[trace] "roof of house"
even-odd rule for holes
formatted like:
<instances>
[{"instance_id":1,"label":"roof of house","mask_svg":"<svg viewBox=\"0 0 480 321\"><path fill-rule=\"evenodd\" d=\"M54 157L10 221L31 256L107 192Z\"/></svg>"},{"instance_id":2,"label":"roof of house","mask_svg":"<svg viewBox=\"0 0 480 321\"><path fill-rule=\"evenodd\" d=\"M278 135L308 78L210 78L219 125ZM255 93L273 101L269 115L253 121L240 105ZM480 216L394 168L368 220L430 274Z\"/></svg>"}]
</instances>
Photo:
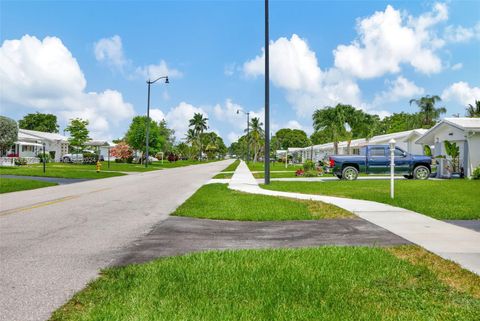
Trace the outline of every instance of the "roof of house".
<instances>
[{"instance_id":1,"label":"roof of house","mask_svg":"<svg viewBox=\"0 0 480 321\"><path fill-rule=\"evenodd\" d=\"M69 139L65 136L61 135L57 133L50 133L31 130L21 129L20 128L18 134L19 136L19 140L24 139L37 139L41 140L43 139L51 141L66 141Z\"/></svg>"},{"instance_id":2,"label":"roof of house","mask_svg":"<svg viewBox=\"0 0 480 321\"><path fill-rule=\"evenodd\" d=\"M480 118L474 118L460 117L458 118L445 118L427 131L418 139L417 138L416 143L425 144L432 143L434 134L440 128L446 126L451 126L464 131L476 132L480 132Z\"/></svg>"},{"instance_id":3,"label":"roof of house","mask_svg":"<svg viewBox=\"0 0 480 321\"><path fill-rule=\"evenodd\" d=\"M355 139L350 142L350 147L357 147L364 146L370 144L378 144L379 142L383 142L388 143L392 138L398 141L404 141L408 140L412 137L416 136L420 136L426 133L428 131L425 129L415 129L411 130L393 133L381 135L374 136L368 140L364 138ZM332 142L323 144L317 145L312 146L316 150L324 150L333 149L334 146ZM343 141L338 144L338 148L347 147L348 143L347 141ZM312 148L310 147L306 147L305 149Z\"/></svg>"}]
</instances>

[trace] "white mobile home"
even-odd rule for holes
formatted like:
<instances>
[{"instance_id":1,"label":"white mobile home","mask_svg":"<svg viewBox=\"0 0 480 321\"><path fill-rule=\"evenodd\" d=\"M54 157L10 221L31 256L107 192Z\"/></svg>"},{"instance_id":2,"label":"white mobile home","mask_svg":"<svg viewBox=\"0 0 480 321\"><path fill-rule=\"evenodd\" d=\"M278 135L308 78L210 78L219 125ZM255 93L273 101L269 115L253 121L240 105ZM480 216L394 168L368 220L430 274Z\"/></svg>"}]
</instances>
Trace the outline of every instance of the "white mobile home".
<instances>
[{"instance_id":1,"label":"white mobile home","mask_svg":"<svg viewBox=\"0 0 480 321\"><path fill-rule=\"evenodd\" d=\"M459 148L460 156L460 165L464 170L465 176L471 176L474 168L480 165L480 118L446 118L430 129L416 141L417 144L434 146L434 156L442 156L449 160L445 150L445 141L456 143ZM440 161L438 173L441 175L448 175L447 163Z\"/></svg>"},{"instance_id":2,"label":"white mobile home","mask_svg":"<svg viewBox=\"0 0 480 321\"><path fill-rule=\"evenodd\" d=\"M49 133L23 129L19 129L18 134L18 138L17 140L8 154L13 155L16 157L28 158L35 157L42 152L43 144L45 144L45 151L50 154L54 160L58 162L64 154L68 153L68 147L69 145L67 137L56 133Z\"/></svg>"}]
</instances>

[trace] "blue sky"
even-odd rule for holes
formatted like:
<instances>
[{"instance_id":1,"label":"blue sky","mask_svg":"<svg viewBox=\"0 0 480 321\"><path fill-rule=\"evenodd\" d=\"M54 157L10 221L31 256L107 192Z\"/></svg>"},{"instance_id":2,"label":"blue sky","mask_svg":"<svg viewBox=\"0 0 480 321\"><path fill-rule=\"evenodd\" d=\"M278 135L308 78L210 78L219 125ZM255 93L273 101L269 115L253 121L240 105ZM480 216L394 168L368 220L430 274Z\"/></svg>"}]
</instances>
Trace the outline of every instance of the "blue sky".
<instances>
[{"instance_id":1,"label":"blue sky","mask_svg":"<svg viewBox=\"0 0 480 321\"><path fill-rule=\"evenodd\" d=\"M234 113L239 107L263 118L263 1L257 1L51 1L1 1L1 20L0 79L2 83L1 113L17 120L30 111L51 112L58 114L62 128L72 116L90 119L92 135L96 138L115 138L123 135L132 116L146 113L146 78L169 74L172 82L168 85L161 83L152 86L152 118L166 120L176 131L177 138L183 138L189 116L198 111L208 114L210 128L218 132L229 143L241 134L245 123L244 116ZM457 113L464 114L465 105L480 97L480 3L476 1L430 2L426 1L271 1L270 10L271 29L272 130L287 127L312 131L311 114L317 108L343 102L382 116L401 111L414 112L407 101L425 94L441 95L448 110L447 117Z\"/></svg>"}]
</instances>

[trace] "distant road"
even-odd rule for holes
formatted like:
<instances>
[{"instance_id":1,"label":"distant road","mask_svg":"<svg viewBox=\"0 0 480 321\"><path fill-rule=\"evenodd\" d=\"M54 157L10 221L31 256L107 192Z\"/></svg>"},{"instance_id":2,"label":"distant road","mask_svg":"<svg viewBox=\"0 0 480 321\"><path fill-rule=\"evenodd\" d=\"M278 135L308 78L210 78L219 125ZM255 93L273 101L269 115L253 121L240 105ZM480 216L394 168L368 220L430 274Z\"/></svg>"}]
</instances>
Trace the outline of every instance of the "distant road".
<instances>
[{"instance_id":1,"label":"distant road","mask_svg":"<svg viewBox=\"0 0 480 321\"><path fill-rule=\"evenodd\" d=\"M232 161L217 162L90 181L80 183L5 194L0 194L0 320L13 321L47 320L51 313L98 275L99 270L107 266L121 255L121 249L131 244L136 239L145 234L157 223L167 218L169 214L215 174L229 165Z\"/></svg>"}]
</instances>

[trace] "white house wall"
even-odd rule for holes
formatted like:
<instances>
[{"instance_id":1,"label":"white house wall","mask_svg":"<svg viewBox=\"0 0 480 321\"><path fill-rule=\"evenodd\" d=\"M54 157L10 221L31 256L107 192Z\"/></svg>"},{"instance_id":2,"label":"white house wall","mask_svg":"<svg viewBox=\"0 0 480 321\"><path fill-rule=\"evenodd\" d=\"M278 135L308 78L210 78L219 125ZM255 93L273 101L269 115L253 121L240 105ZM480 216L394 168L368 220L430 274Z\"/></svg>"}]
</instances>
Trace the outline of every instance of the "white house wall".
<instances>
[{"instance_id":1,"label":"white house wall","mask_svg":"<svg viewBox=\"0 0 480 321\"><path fill-rule=\"evenodd\" d=\"M480 165L480 133L477 132L476 134L468 139L469 157L469 165L468 172L466 173L469 177L472 173L474 168L475 168Z\"/></svg>"}]
</instances>

